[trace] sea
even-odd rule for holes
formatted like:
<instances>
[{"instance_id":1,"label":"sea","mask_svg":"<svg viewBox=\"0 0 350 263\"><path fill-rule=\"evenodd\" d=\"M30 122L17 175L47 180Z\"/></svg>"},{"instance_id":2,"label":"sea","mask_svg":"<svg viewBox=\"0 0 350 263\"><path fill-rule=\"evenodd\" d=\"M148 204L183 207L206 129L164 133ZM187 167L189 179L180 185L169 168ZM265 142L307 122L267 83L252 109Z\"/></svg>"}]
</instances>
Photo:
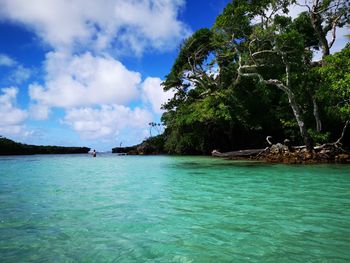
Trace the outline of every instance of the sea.
<instances>
[{"instance_id":1,"label":"sea","mask_svg":"<svg viewBox=\"0 0 350 263\"><path fill-rule=\"evenodd\" d=\"M84 155L53 155L7 156L0 157L0 262L215 262L350 262L350 165L289 165L242 161L234 161L205 157L177 156L119 156L111 154L100 154L96 157Z\"/></svg>"}]
</instances>

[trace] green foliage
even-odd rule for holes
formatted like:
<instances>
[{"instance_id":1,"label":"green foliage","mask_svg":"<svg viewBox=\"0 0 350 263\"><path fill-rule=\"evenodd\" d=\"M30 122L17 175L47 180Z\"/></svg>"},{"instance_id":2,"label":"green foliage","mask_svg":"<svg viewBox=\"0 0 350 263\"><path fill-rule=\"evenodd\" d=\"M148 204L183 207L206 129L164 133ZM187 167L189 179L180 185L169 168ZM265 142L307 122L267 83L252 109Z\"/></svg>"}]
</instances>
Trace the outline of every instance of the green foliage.
<instances>
[{"instance_id":1,"label":"green foliage","mask_svg":"<svg viewBox=\"0 0 350 263\"><path fill-rule=\"evenodd\" d=\"M345 121L350 119L350 44L347 44L345 48L340 52L336 53L333 55L327 57L324 66L319 68L318 72L322 78L322 83L319 90L317 95L326 102L327 110L332 114L341 117Z\"/></svg>"},{"instance_id":2,"label":"green foliage","mask_svg":"<svg viewBox=\"0 0 350 263\"><path fill-rule=\"evenodd\" d=\"M65 154L84 153L88 153L90 149L91 148L83 147L72 147L50 146L44 146L30 145L18 143L6 138L0 136L0 155L20 155L43 154Z\"/></svg>"},{"instance_id":3,"label":"green foliage","mask_svg":"<svg viewBox=\"0 0 350 263\"><path fill-rule=\"evenodd\" d=\"M164 134L165 148L167 152L181 154L209 154L213 149L230 150L251 147L264 147L264 138L269 134L279 141L289 137L295 143L301 143L300 128L291 107L291 96L300 110L301 118L309 129L305 129L315 142L321 143L339 135L340 127L337 123L349 119L349 82L349 46L340 53L326 59L326 62L314 65L312 61L313 51L321 46L319 36L312 25L310 13L306 12L302 13L294 20L287 15L288 8L295 0L235 0L228 4L222 13L218 16L212 29L200 29L184 42L170 72L163 83L165 90L175 90L175 96L163 106L166 111L161 118L166 128ZM288 92L259 81L257 77L238 79L238 69L242 70L242 66L246 66L243 72L249 74L259 74L263 79L277 81L289 87ZM327 12L319 13L324 27L332 16L347 9L343 5L340 9L332 8ZM323 132L315 132L315 116L314 105L318 105L323 124ZM321 5L327 8L332 6L330 1L320 1ZM348 16L343 14L341 23ZM288 75L285 68L289 68Z\"/></svg>"},{"instance_id":4,"label":"green foliage","mask_svg":"<svg viewBox=\"0 0 350 263\"><path fill-rule=\"evenodd\" d=\"M305 47L310 48L314 48L318 50L319 48L319 40L315 31L311 23L310 14L309 16L308 12L303 12L295 19L294 19L292 27L297 31L303 36L304 44Z\"/></svg>"},{"instance_id":5,"label":"green foliage","mask_svg":"<svg viewBox=\"0 0 350 263\"><path fill-rule=\"evenodd\" d=\"M323 133L317 132L312 129L309 129L308 131L310 135L315 143L323 144L324 143L329 142L330 136L330 132L327 132Z\"/></svg>"},{"instance_id":6,"label":"green foliage","mask_svg":"<svg viewBox=\"0 0 350 263\"><path fill-rule=\"evenodd\" d=\"M170 73L163 84L165 90L168 90L172 88L177 88L184 87L186 92L187 85L183 85L183 80L184 74L193 68L190 67L202 64L207 57L212 48L211 40L212 36L212 32L208 29L204 28L197 31L182 44L180 52L177 58L174 63Z\"/></svg>"}]
</instances>

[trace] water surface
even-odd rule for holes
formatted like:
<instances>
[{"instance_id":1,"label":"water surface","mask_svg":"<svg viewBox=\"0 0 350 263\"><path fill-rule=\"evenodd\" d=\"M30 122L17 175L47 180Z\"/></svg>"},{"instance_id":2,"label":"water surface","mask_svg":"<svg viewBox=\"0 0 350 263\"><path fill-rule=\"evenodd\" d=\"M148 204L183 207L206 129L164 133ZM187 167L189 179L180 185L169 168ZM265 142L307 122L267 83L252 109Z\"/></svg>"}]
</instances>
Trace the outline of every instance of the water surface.
<instances>
[{"instance_id":1,"label":"water surface","mask_svg":"<svg viewBox=\"0 0 350 263\"><path fill-rule=\"evenodd\" d=\"M230 161L202 157L130 156L100 155L96 158L86 155L69 155L0 157L0 262L350 262L350 166L340 165L292 166Z\"/></svg>"}]
</instances>

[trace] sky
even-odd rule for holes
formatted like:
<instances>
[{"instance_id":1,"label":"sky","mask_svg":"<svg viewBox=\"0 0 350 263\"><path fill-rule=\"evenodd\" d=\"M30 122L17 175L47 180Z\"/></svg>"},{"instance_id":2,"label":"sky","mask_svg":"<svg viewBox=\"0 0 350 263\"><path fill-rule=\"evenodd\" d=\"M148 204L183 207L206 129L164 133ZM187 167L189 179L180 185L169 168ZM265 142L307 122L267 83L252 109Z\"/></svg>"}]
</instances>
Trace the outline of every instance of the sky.
<instances>
[{"instance_id":1,"label":"sky","mask_svg":"<svg viewBox=\"0 0 350 263\"><path fill-rule=\"evenodd\" d=\"M199 28L212 26L216 18L230 0L62 0L0 0L0 135L20 142L39 145L85 146L104 152L121 144L125 146L137 144L150 135L149 122L159 122L162 113L161 105L172 97L172 91L164 92L161 84L176 58L181 42ZM340 37L335 46L338 51L344 46L344 40ZM153 135L158 133L153 129ZM295 8L294 13L300 12Z\"/></svg>"}]
</instances>

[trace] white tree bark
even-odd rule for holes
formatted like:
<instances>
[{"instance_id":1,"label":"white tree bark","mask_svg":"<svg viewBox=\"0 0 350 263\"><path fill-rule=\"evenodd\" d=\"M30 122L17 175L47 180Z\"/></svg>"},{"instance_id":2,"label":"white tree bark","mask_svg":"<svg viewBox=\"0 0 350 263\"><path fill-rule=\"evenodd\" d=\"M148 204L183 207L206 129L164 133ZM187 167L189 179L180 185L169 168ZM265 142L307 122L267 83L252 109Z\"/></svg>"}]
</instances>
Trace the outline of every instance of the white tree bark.
<instances>
[{"instance_id":1,"label":"white tree bark","mask_svg":"<svg viewBox=\"0 0 350 263\"><path fill-rule=\"evenodd\" d=\"M262 75L256 72L252 72L248 73L242 71L245 69L251 69L256 70L260 65L246 65L242 66L241 55L239 57L238 79L235 81L238 82L241 77L254 77L258 78L260 82L265 84L272 85L283 91L287 95L289 104L293 112L295 118L297 122L300 132L305 144L310 151L313 147L313 145L310 137L307 131L303 117L301 112L302 112L300 107L296 100L294 92L292 90L290 80L290 66L287 62L285 65L286 77L286 81L285 85L281 80L271 79L265 80Z\"/></svg>"}]
</instances>

